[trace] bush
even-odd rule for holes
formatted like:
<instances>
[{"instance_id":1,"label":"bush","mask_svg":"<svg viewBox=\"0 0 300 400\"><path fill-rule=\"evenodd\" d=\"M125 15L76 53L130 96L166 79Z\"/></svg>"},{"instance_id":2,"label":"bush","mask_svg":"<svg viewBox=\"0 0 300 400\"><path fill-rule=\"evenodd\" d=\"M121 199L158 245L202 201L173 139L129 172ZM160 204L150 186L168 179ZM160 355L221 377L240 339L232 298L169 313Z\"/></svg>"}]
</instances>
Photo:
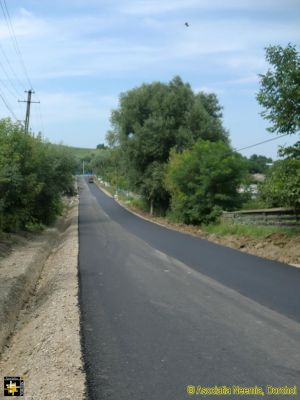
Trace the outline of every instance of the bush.
<instances>
[{"instance_id":1,"label":"bush","mask_svg":"<svg viewBox=\"0 0 300 400\"><path fill-rule=\"evenodd\" d=\"M67 152L65 148L45 143L40 137L36 138L25 134L23 128L18 124L13 123L8 119L0 120L0 230L9 231L15 231L19 229L24 229L28 226L51 223L62 210L61 195L73 193L73 173L75 166L75 161Z\"/></svg>"},{"instance_id":2,"label":"bush","mask_svg":"<svg viewBox=\"0 0 300 400\"><path fill-rule=\"evenodd\" d=\"M268 207L287 207L300 208L300 159L283 159L275 162L268 174L264 182L259 189L260 197Z\"/></svg>"},{"instance_id":3,"label":"bush","mask_svg":"<svg viewBox=\"0 0 300 400\"><path fill-rule=\"evenodd\" d=\"M241 205L242 199L237 190L238 187L244 175L245 167L242 157L238 154L233 152L227 144L223 142L198 141L191 150L186 150L181 153L172 152L166 174L166 186L171 196L171 210L168 217L184 223L191 224L208 223L217 220L221 213L221 209L230 210L235 209Z\"/></svg>"}]
</instances>

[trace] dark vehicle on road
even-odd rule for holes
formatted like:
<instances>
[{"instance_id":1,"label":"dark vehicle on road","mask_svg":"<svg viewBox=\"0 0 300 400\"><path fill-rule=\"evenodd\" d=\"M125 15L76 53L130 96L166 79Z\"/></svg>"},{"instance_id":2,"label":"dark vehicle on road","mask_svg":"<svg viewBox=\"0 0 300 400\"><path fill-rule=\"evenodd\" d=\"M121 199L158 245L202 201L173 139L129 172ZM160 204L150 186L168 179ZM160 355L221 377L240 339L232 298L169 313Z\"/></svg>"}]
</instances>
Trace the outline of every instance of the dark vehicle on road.
<instances>
[{"instance_id":1,"label":"dark vehicle on road","mask_svg":"<svg viewBox=\"0 0 300 400\"><path fill-rule=\"evenodd\" d=\"M88 181L90 183L94 183L94 177L93 176L89 176Z\"/></svg>"}]
</instances>

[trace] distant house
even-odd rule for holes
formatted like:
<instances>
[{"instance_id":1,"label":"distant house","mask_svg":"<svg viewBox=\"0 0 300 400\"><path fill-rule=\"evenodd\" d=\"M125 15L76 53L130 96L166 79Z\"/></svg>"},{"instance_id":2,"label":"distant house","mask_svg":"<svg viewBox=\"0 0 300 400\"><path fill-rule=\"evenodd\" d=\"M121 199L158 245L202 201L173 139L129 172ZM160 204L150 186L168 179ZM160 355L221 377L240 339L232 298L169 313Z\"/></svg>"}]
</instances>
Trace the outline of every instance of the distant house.
<instances>
[{"instance_id":1,"label":"distant house","mask_svg":"<svg viewBox=\"0 0 300 400\"><path fill-rule=\"evenodd\" d=\"M251 175L253 182L264 182L265 178L265 175L260 173L255 173L257 174L253 174Z\"/></svg>"},{"instance_id":2,"label":"distant house","mask_svg":"<svg viewBox=\"0 0 300 400\"><path fill-rule=\"evenodd\" d=\"M252 181L254 183L252 183L248 185L241 185L238 189L238 193L249 193L251 194L251 198L254 199L257 197L258 191L258 183L264 182L265 178L265 175L263 174L257 173L251 175Z\"/></svg>"}]
</instances>

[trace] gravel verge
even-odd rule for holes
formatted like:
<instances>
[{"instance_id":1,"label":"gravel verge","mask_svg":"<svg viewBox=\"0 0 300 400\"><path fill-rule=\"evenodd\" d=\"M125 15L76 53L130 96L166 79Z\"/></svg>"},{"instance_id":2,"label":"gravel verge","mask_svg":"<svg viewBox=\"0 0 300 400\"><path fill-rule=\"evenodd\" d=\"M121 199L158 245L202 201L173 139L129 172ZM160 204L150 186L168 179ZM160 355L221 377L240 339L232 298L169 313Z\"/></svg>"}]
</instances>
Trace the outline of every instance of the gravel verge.
<instances>
[{"instance_id":1,"label":"gravel verge","mask_svg":"<svg viewBox=\"0 0 300 400\"><path fill-rule=\"evenodd\" d=\"M78 300L78 199L74 198L70 201L68 214L61 222L60 229L47 232L38 239L23 246L1 261L0 273L2 278L5 273L10 275L6 278L19 283L15 297L21 296L22 308L18 315L14 330L4 347L0 360L0 374L2 382L4 376L24 376L25 400L42 399L76 399L80 400L85 398L85 377L82 360L80 338L80 318ZM32 284L27 286L26 281L29 267L34 271ZM12 304L13 321L17 313L13 310L14 304ZM22 294L23 286L26 285L26 293ZM10 308L6 307L7 316ZM18 275L24 276L19 280Z\"/></svg>"}]
</instances>

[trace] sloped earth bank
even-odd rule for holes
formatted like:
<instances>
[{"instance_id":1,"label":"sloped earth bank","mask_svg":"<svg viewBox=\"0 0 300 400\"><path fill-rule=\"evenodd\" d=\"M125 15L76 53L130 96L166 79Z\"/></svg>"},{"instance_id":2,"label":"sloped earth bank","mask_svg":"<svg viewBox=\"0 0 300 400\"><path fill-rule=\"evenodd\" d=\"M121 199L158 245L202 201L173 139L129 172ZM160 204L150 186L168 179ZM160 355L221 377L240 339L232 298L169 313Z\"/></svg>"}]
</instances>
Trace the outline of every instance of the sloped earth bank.
<instances>
[{"instance_id":1,"label":"sloped earth bank","mask_svg":"<svg viewBox=\"0 0 300 400\"><path fill-rule=\"evenodd\" d=\"M140 211L135 208L127 208L131 211L147 219L160 224L169 228L188 233L216 243L236 249L251 254L292 265L296 267L300 268L300 236L290 236L280 233L274 233L262 238L252 238L244 236L228 235L224 236L206 233L196 226L190 226L182 224L169 223L163 218L150 217L150 215Z\"/></svg>"},{"instance_id":2,"label":"sloped earth bank","mask_svg":"<svg viewBox=\"0 0 300 400\"><path fill-rule=\"evenodd\" d=\"M300 268L300 236L291 237L287 235L279 233L274 233L262 238L254 238L233 236L233 235L224 237L215 235L209 235L208 239L220 244L237 249L244 252L256 255L261 257L286 263L294 266Z\"/></svg>"},{"instance_id":3,"label":"sloped earth bank","mask_svg":"<svg viewBox=\"0 0 300 400\"><path fill-rule=\"evenodd\" d=\"M175 225L175 229L185 232L193 234L210 241L242 251L251 254L292 265L296 267L300 267L300 236L293 237L280 233L271 234L263 238L252 238L244 236L228 235L224 236L213 234L208 234L197 227L182 225Z\"/></svg>"},{"instance_id":4,"label":"sloped earth bank","mask_svg":"<svg viewBox=\"0 0 300 400\"><path fill-rule=\"evenodd\" d=\"M1 393L3 393L3 376L24 376L25 400L31 400L76 399L80 400L85 398L85 378L81 356L80 337L80 323L78 303L78 281L77 277L78 249L78 199L72 198L66 222L67 229L59 234L57 245L53 249L45 263L36 286L20 313L13 333L9 339L1 355L0 364ZM9 263L11 268L17 268L35 257L39 249L32 238L27 244L19 245L12 251L11 255L1 260L0 276L2 271ZM11 256L14 260L13 264Z\"/></svg>"},{"instance_id":5,"label":"sloped earth bank","mask_svg":"<svg viewBox=\"0 0 300 400\"><path fill-rule=\"evenodd\" d=\"M165 218L153 217L149 214L141 210L118 201L120 205L128 209L128 210L141 217L169 228L194 235L207 240L245 252L251 254L292 265L296 267L300 268L300 235L290 236L280 233L274 233L262 238L252 238L244 236L229 235L223 236L204 232L199 227L182 224L168 222ZM105 193L112 197L104 188L99 186Z\"/></svg>"},{"instance_id":6,"label":"sloped earth bank","mask_svg":"<svg viewBox=\"0 0 300 400\"><path fill-rule=\"evenodd\" d=\"M171 229L191 234L207 240L251 254L259 256L268 259L282 262L300 268L300 235L290 236L280 233L274 233L262 238L252 238L244 236L231 235L221 236L223 235L210 234L203 231L198 226L194 226L177 223L171 223L164 218L151 216L150 214L138 208L117 200L118 203L129 211L143 218ZM103 186L96 182L98 187L109 196L113 197Z\"/></svg>"}]
</instances>

